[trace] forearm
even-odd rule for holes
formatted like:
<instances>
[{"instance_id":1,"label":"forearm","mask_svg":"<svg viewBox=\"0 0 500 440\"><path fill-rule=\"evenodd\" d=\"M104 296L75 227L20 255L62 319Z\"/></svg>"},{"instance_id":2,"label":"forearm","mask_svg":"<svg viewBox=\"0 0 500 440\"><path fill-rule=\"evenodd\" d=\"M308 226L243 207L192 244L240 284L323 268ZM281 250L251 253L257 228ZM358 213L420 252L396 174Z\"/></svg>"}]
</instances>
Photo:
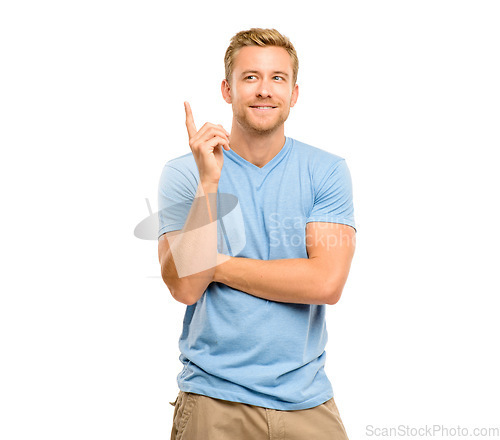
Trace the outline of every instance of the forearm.
<instances>
[{"instance_id":1,"label":"forearm","mask_svg":"<svg viewBox=\"0 0 500 440\"><path fill-rule=\"evenodd\" d=\"M273 301L306 304L332 304L332 277L326 275L325 268L315 259L302 258L294 259L262 260L235 257L231 257L217 267L214 274L214 281L219 282L252 295ZM218 258L229 258L223 255Z\"/></svg>"},{"instance_id":2,"label":"forearm","mask_svg":"<svg viewBox=\"0 0 500 440\"><path fill-rule=\"evenodd\" d=\"M200 185L183 228L179 233L162 238L168 240L168 251L160 259L162 271L162 277L169 288L175 299L186 304L193 304L200 298L210 282L212 282L217 262L217 205L216 201L217 185Z\"/></svg>"}]
</instances>

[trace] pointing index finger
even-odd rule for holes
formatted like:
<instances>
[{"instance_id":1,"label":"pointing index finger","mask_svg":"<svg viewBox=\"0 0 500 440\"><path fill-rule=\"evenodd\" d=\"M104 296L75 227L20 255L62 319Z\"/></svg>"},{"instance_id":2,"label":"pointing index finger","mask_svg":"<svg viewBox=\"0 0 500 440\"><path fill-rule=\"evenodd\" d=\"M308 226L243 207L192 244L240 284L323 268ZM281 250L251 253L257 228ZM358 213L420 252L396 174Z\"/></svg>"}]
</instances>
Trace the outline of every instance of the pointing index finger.
<instances>
[{"instance_id":1,"label":"pointing index finger","mask_svg":"<svg viewBox=\"0 0 500 440\"><path fill-rule=\"evenodd\" d=\"M196 133L197 132L192 112L190 105L186 100L184 103L186 115L186 125L188 133L189 138L191 139Z\"/></svg>"}]
</instances>

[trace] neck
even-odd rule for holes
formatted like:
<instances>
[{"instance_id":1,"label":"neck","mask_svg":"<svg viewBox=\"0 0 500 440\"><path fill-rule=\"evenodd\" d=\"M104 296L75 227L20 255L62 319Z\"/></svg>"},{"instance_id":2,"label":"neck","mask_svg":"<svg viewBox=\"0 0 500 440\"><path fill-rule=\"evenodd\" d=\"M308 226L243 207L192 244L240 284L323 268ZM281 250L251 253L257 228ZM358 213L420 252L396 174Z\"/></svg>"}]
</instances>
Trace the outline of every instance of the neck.
<instances>
[{"instance_id":1,"label":"neck","mask_svg":"<svg viewBox=\"0 0 500 440\"><path fill-rule=\"evenodd\" d=\"M284 123L274 131L269 133L256 133L243 130L233 118L230 140L230 147L234 152L244 159L258 167L261 168L276 156L285 144Z\"/></svg>"}]
</instances>

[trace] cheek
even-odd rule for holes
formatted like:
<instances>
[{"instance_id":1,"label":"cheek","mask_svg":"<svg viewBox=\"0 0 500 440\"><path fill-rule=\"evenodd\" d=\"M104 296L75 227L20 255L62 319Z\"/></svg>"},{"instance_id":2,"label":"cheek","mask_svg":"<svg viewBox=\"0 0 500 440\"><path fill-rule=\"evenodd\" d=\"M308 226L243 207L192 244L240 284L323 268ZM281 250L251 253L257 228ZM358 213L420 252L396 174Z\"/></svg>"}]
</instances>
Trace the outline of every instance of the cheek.
<instances>
[{"instance_id":1,"label":"cheek","mask_svg":"<svg viewBox=\"0 0 500 440\"><path fill-rule=\"evenodd\" d=\"M235 90L233 89L231 96L232 99L234 104L235 103L238 104L241 100L242 98L241 91Z\"/></svg>"},{"instance_id":2,"label":"cheek","mask_svg":"<svg viewBox=\"0 0 500 440\"><path fill-rule=\"evenodd\" d=\"M236 97L241 100L247 100L255 95L255 87L250 87L252 86L248 85L245 87L238 87L237 90L234 90L235 96Z\"/></svg>"}]
</instances>

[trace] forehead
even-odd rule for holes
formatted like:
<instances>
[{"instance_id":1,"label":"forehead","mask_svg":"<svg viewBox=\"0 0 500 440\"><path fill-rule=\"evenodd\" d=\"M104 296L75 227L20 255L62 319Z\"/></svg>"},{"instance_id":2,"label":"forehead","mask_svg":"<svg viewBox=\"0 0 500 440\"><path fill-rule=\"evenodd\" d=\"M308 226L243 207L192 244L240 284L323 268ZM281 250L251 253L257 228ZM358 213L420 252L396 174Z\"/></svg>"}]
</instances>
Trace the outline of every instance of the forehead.
<instances>
[{"instance_id":1,"label":"forehead","mask_svg":"<svg viewBox=\"0 0 500 440\"><path fill-rule=\"evenodd\" d=\"M291 57L285 49L281 47L271 46L260 47L258 46L245 46L238 51L235 58L233 70L234 73L241 72L246 70L269 71L288 71L292 73L293 69Z\"/></svg>"}]
</instances>

